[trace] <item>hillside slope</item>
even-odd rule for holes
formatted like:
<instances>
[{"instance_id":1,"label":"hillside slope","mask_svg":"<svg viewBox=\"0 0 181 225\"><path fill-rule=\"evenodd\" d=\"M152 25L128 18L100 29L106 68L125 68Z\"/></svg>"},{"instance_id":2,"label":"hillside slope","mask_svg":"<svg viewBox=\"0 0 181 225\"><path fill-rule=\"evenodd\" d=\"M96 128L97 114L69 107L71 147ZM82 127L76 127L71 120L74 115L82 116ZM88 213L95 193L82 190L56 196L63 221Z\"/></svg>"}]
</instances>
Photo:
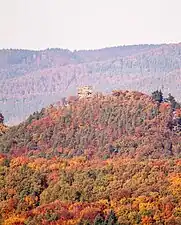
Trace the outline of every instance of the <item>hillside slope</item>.
<instances>
[{"instance_id":1,"label":"hillside slope","mask_svg":"<svg viewBox=\"0 0 181 225\"><path fill-rule=\"evenodd\" d=\"M173 108L169 102L157 102L150 96L134 91L115 91L110 95L97 94L90 98L78 99L74 97L69 97L68 102L65 106L58 105L49 107L31 115L27 120L17 126L12 127L0 137L0 224L6 224L32 225L37 224L44 225L49 224L54 225L58 224L67 225L146 225L167 224L181 225L181 219L181 110Z\"/></svg>"},{"instance_id":2,"label":"hillside slope","mask_svg":"<svg viewBox=\"0 0 181 225\"><path fill-rule=\"evenodd\" d=\"M132 155L141 155L147 157L155 157L179 154L180 149L179 145L180 137L178 133L173 133L174 119L173 110L170 103L164 102L160 104L156 102L149 96L139 92L129 91L115 91L110 95L96 94L89 98L83 98L81 99L74 97L67 98L68 104L64 106L60 105L54 106L52 105L48 108L35 113L29 117L26 121L17 126L12 127L0 139L0 149L2 153L19 154L31 151L36 154L46 152L48 148L53 154L64 157L70 157L89 154L89 156L110 157L115 150L117 155L131 155L130 151L125 150L125 145L131 149ZM177 113L180 117L180 108ZM152 138L153 142L149 143Z\"/></svg>"},{"instance_id":3,"label":"hillside slope","mask_svg":"<svg viewBox=\"0 0 181 225\"><path fill-rule=\"evenodd\" d=\"M29 114L59 100L61 97L65 97L69 95L75 95L77 87L84 85L92 85L96 91L109 92L113 89L121 88L123 90L135 90L150 93L157 89L161 89L166 96L170 91L178 100L181 100L180 93L181 86L180 85L181 75L180 71L181 65L181 44L172 44L168 45L165 44L161 45L150 45L124 46L88 51L76 51L72 52L68 50L54 49L50 49L42 51L14 50L0 50L0 107L7 120L10 124L17 123L24 120Z\"/></svg>"}]
</instances>

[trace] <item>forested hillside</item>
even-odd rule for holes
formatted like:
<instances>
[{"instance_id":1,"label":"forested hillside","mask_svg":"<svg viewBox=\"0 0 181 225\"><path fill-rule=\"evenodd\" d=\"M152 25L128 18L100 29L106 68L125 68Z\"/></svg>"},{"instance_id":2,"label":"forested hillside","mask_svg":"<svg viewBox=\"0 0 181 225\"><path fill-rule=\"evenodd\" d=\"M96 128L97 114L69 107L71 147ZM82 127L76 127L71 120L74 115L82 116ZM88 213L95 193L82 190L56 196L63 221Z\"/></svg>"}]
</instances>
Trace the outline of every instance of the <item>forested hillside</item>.
<instances>
[{"instance_id":1,"label":"forested hillside","mask_svg":"<svg viewBox=\"0 0 181 225\"><path fill-rule=\"evenodd\" d=\"M170 94L166 100L159 91L154 92L151 96L134 91L114 91L111 95L96 94L89 98L83 98L69 97L64 105L58 103L33 114L28 119L17 126L12 127L5 131L0 137L0 224L11 225L9 224L30 225L40 224L85 225L133 225L137 224L148 225L165 224L169 225L181 223L181 111L180 106Z\"/></svg>"},{"instance_id":2,"label":"forested hillside","mask_svg":"<svg viewBox=\"0 0 181 225\"><path fill-rule=\"evenodd\" d=\"M121 88L123 90L133 90L142 91L150 94L153 91L161 88L165 95L171 92L175 96L177 100L181 100L180 94L181 84L180 85L181 75L180 71L181 65L181 44L165 44L161 45L148 45L124 46L108 48L97 50L73 51L58 49L49 49L42 51L16 50L0 50L0 108L8 123L14 124L24 120L29 114L59 100L63 97L71 95L75 95L77 87L84 85L90 85L94 86L95 91L109 92L113 89Z\"/></svg>"}]
</instances>

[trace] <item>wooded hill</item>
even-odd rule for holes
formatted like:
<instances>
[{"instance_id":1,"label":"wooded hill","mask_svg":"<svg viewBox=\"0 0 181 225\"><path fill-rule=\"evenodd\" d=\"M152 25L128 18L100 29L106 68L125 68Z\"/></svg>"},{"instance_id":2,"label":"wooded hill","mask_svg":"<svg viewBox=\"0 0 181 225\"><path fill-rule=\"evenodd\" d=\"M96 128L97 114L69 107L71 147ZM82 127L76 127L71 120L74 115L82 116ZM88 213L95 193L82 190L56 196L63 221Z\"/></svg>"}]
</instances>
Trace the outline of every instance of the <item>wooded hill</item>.
<instances>
[{"instance_id":1,"label":"wooded hill","mask_svg":"<svg viewBox=\"0 0 181 225\"><path fill-rule=\"evenodd\" d=\"M59 105L53 105L32 115L25 121L17 126L9 128L0 138L0 224L8 224L31 225L37 224L88 225L125 225L140 224L144 225L169 224L181 224L181 112L179 104L173 104L173 98L163 99L160 91L155 91L151 97L140 92L124 91L115 91L110 95L96 94L90 98L79 99L75 97L69 97L65 106Z\"/></svg>"}]
</instances>

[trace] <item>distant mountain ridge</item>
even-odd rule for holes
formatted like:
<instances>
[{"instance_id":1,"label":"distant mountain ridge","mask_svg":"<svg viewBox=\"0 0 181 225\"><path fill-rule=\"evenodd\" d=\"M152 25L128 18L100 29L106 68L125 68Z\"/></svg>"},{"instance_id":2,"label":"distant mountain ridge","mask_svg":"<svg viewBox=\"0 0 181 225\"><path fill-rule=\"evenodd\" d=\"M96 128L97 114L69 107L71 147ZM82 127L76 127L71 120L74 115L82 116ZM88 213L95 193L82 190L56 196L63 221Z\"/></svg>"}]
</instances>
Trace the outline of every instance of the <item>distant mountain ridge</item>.
<instances>
[{"instance_id":1,"label":"distant mountain ridge","mask_svg":"<svg viewBox=\"0 0 181 225\"><path fill-rule=\"evenodd\" d=\"M170 92L175 96L177 100L181 101L180 89L181 91L181 43L177 44L144 45L122 46L94 50L71 51L62 49L50 49L38 51L26 50L0 50L0 108L8 123L11 124L17 123L23 120L31 113L59 100L63 97L70 95L75 95L78 87L85 85L92 85L96 91L109 92L113 89L132 90L142 91L149 94L156 89L161 89L166 96Z\"/></svg>"}]
</instances>

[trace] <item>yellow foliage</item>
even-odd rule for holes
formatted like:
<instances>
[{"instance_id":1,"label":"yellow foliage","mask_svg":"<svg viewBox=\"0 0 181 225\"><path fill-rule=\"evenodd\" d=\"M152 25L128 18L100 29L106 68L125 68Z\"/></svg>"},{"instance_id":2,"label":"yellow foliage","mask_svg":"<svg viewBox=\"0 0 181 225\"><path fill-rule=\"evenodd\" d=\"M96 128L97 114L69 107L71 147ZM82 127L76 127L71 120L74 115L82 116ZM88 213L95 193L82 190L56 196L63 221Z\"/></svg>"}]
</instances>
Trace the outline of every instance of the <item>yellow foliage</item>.
<instances>
[{"instance_id":1,"label":"yellow foliage","mask_svg":"<svg viewBox=\"0 0 181 225\"><path fill-rule=\"evenodd\" d=\"M26 196L24 199L26 203L30 206L34 206L37 201L38 201L38 197L36 196Z\"/></svg>"},{"instance_id":2,"label":"yellow foliage","mask_svg":"<svg viewBox=\"0 0 181 225\"><path fill-rule=\"evenodd\" d=\"M152 210L154 209L154 203L153 203L147 202L149 203L140 203L139 206L139 210L141 213L145 211Z\"/></svg>"},{"instance_id":3,"label":"yellow foliage","mask_svg":"<svg viewBox=\"0 0 181 225\"><path fill-rule=\"evenodd\" d=\"M97 202L103 205L108 206L109 205L109 201L106 199L102 199Z\"/></svg>"},{"instance_id":4,"label":"yellow foliage","mask_svg":"<svg viewBox=\"0 0 181 225\"><path fill-rule=\"evenodd\" d=\"M10 167L12 168L24 165L28 163L28 158L26 157L21 156L21 157L14 158L11 160Z\"/></svg>"},{"instance_id":5,"label":"yellow foliage","mask_svg":"<svg viewBox=\"0 0 181 225\"><path fill-rule=\"evenodd\" d=\"M1 135L7 131L8 129L8 127L1 123L0 124L0 135Z\"/></svg>"},{"instance_id":6,"label":"yellow foliage","mask_svg":"<svg viewBox=\"0 0 181 225\"><path fill-rule=\"evenodd\" d=\"M173 177L170 178L170 182L171 184L169 188L169 189L172 193L173 195L179 199L181 199L181 178L179 174L177 176Z\"/></svg>"},{"instance_id":7,"label":"yellow foliage","mask_svg":"<svg viewBox=\"0 0 181 225\"><path fill-rule=\"evenodd\" d=\"M22 216L13 216L4 221L4 225L24 225L24 224L26 218Z\"/></svg>"},{"instance_id":8,"label":"yellow foliage","mask_svg":"<svg viewBox=\"0 0 181 225\"><path fill-rule=\"evenodd\" d=\"M62 221L61 224L64 225L77 225L80 221L80 219L75 220L77 219L72 219L74 220ZM59 224L61 223L57 223L57 225Z\"/></svg>"}]
</instances>

